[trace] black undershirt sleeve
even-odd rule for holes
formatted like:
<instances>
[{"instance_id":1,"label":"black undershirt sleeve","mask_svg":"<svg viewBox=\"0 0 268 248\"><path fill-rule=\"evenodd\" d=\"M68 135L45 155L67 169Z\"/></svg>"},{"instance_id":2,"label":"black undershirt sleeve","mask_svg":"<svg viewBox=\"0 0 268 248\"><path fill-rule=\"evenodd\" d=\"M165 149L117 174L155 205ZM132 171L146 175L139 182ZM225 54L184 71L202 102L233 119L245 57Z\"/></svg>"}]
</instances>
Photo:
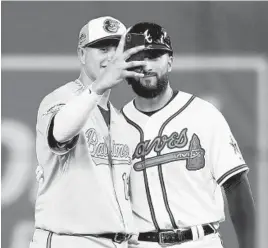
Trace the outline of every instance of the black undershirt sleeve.
<instances>
[{"instance_id":1,"label":"black undershirt sleeve","mask_svg":"<svg viewBox=\"0 0 268 248\"><path fill-rule=\"evenodd\" d=\"M228 179L222 186L224 190L228 204L230 216L235 230L240 248L254 248L255 244L255 208L250 186L246 172L241 172Z\"/></svg>"}]
</instances>

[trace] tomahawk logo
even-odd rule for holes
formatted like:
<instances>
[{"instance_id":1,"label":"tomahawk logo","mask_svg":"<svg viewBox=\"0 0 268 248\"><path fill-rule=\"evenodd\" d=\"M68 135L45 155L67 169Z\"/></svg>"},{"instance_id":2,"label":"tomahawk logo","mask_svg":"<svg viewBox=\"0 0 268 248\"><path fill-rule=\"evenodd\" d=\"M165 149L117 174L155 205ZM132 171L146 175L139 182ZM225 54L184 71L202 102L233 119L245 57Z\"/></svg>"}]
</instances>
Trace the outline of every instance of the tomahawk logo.
<instances>
[{"instance_id":1,"label":"tomahawk logo","mask_svg":"<svg viewBox=\"0 0 268 248\"><path fill-rule=\"evenodd\" d=\"M141 161L135 163L134 166L135 171L141 171L147 168L159 165L167 164L171 162L183 160L187 161L186 162L186 168L191 171L195 171L201 169L205 166L205 150L201 146L199 137L194 133L189 143L189 149L172 152L164 154L160 154L166 145L170 149L179 148L183 148L187 146L188 140L186 132L188 131L185 127L179 135L177 132L172 133L170 137L164 135L161 137L156 137L152 142L148 141L142 143L143 145L143 153L141 150L141 142L137 145L133 158L141 158ZM159 155L152 157L147 158L145 157L151 150L154 145L154 152L159 152Z\"/></svg>"}]
</instances>

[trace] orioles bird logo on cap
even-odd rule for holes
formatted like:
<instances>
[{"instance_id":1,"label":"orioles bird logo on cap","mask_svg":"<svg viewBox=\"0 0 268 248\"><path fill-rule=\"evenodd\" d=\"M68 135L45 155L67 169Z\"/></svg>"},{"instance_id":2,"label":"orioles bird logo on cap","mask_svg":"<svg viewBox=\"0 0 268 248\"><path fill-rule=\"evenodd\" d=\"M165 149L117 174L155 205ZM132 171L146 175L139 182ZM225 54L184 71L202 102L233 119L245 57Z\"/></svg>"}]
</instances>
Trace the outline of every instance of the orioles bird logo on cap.
<instances>
[{"instance_id":1,"label":"orioles bird logo on cap","mask_svg":"<svg viewBox=\"0 0 268 248\"><path fill-rule=\"evenodd\" d=\"M85 33L81 33L80 37L79 38L79 44L81 45L86 39L87 38Z\"/></svg>"},{"instance_id":2,"label":"orioles bird logo on cap","mask_svg":"<svg viewBox=\"0 0 268 248\"><path fill-rule=\"evenodd\" d=\"M119 22L113 19L106 19L104 22L103 27L106 32L112 33L116 33L118 30L120 25Z\"/></svg>"}]
</instances>

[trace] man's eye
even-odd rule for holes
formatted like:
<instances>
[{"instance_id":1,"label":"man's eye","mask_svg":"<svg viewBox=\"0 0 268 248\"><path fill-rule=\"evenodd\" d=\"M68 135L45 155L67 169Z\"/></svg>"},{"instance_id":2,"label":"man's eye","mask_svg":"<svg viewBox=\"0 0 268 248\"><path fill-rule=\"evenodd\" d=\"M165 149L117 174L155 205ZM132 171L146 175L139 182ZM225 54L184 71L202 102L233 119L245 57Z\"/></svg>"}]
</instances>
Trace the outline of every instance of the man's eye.
<instances>
[{"instance_id":1,"label":"man's eye","mask_svg":"<svg viewBox=\"0 0 268 248\"><path fill-rule=\"evenodd\" d=\"M103 52L107 52L108 50L108 48L101 48L99 49Z\"/></svg>"},{"instance_id":2,"label":"man's eye","mask_svg":"<svg viewBox=\"0 0 268 248\"><path fill-rule=\"evenodd\" d=\"M152 55L148 57L150 60L157 60L159 57L160 56Z\"/></svg>"},{"instance_id":3,"label":"man's eye","mask_svg":"<svg viewBox=\"0 0 268 248\"><path fill-rule=\"evenodd\" d=\"M146 55L145 56L145 57L151 60L158 60L161 56L161 54L157 53L150 53Z\"/></svg>"}]
</instances>

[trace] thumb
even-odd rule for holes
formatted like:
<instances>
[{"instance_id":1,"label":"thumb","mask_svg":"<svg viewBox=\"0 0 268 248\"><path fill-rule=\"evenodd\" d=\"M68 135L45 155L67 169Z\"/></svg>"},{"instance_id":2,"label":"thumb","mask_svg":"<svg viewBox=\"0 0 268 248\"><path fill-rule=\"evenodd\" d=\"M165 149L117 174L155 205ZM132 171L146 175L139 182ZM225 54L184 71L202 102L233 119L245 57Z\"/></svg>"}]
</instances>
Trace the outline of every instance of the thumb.
<instances>
[{"instance_id":1,"label":"thumb","mask_svg":"<svg viewBox=\"0 0 268 248\"><path fill-rule=\"evenodd\" d=\"M132 235L132 237L128 240L128 244L139 245L140 243L138 241L138 235Z\"/></svg>"}]
</instances>

